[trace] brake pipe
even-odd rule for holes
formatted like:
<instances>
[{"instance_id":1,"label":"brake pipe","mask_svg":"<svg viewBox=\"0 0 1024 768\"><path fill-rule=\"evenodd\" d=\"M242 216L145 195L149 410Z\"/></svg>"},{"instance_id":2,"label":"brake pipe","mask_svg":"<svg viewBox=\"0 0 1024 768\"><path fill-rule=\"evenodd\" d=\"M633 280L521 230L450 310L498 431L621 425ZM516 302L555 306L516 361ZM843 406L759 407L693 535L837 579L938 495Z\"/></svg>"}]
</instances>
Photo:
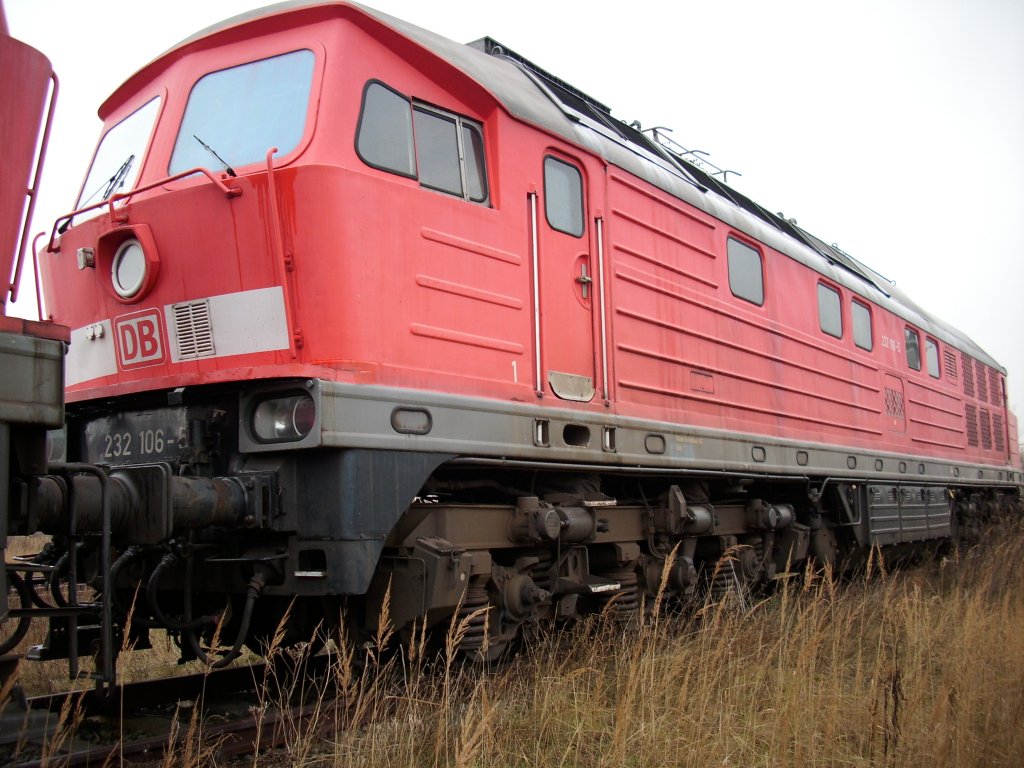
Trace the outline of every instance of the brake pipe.
<instances>
[{"instance_id":1,"label":"brake pipe","mask_svg":"<svg viewBox=\"0 0 1024 768\"><path fill-rule=\"evenodd\" d=\"M202 649L194 630L184 630L183 634L197 658L211 669L222 669L239 657L242 651L242 647L248 634L255 602L262 592L266 582L262 574L257 573L251 579L248 586L245 605L236 638L230 650L221 658L212 662L206 652Z\"/></svg>"}]
</instances>

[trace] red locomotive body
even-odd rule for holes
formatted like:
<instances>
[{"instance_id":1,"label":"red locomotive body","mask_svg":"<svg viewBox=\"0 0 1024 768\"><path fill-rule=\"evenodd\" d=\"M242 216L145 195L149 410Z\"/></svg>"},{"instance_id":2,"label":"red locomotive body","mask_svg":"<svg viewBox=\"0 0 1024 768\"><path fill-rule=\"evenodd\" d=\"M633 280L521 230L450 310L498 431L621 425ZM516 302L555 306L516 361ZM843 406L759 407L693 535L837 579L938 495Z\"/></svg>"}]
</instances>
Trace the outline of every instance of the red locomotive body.
<instances>
[{"instance_id":1,"label":"red locomotive body","mask_svg":"<svg viewBox=\"0 0 1024 768\"><path fill-rule=\"evenodd\" d=\"M371 628L389 583L398 624L425 614L435 622L464 605L493 604L502 618L489 624L493 653L529 618L571 616L618 594L624 615L636 609L673 545L683 547L671 590L727 589L709 574L730 547L746 547L735 583L762 584L789 561L851 559L872 544L902 544L960 535L987 513L1016 505L1021 482L1015 423L1006 406L1005 372L972 341L923 312L870 269L740 195L636 128L613 119L606 107L488 39L466 47L356 5L283 5L226 22L187 40L134 75L103 105L104 133L74 214L59 220L42 264L49 308L73 331L68 363L68 459L113 466L113 531L121 563L134 563L151 585L150 624L185 631L196 654L203 629L169 586L196 593L196 613L249 589L253 625L236 627L241 644L268 633L293 594L322 600L292 618L298 634L324 616L324 598L351 595L350 621ZM45 510L61 507L62 490L44 483L38 502ZM117 565L111 577L125 592L136 585ZM83 530L100 517L82 507Z\"/></svg>"},{"instance_id":2,"label":"red locomotive body","mask_svg":"<svg viewBox=\"0 0 1024 768\"><path fill-rule=\"evenodd\" d=\"M1012 450L1003 371L970 341L931 319L879 280L852 274L732 206L696 205L662 190L546 126L526 123L487 88L493 77L528 79L508 62L494 61L477 81L432 49L354 8L323 6L274 16L233 26L184 44L135 76L107 102L102 113L111 128L143 108L153 135L143 135L132 165L141 187L204 164L222 176L220 187L199 173L131 195L63 236L58 257L46 261L48 294L57 317L74 327L76 340L103 327L103 335L72 345L68 397L76 400L214 382L276 377L302 377L560 406L702 428L1006 467ZM478 146L480 198L431 188L405 171L383 169L359 153L361 113L387 97L411 102L416 129L454 140L456 123ZM266 128L250 99L246 68L295 68L290 59L306 60L286 127ZM567 233L545 217L547 168L578 183L579 231ZM130 299L119 296L107 278L117 249L134 238L147 254L147 281ZM216 156L200 147L188 109L217 109L212 131L246 147L212 147L231 156L236 179L222 172ZM760 280L754 301L737 295L730 281ZM72 255L80 247L95 249L95 267L81 270ZM273 130L290 130L291 146L266 161L267 150L283 141ZM219 101L204 104L203 85L215 77L230 83L206 88ZM833 311L835 326L824 331L815 313ZM730 247L737 270L753 269L761 275L730 274ZM271 82L259 99L280 98ZM326 60L332 50L345 52L332 67ZM207 348L192 340L208 328ZM538 251L535 286L530 249ZM538 207L531 235L531 199ZM364 113L363 124L386 117ZM908 338L917 370L908 365Z\"/></svg>"}]
</instances>

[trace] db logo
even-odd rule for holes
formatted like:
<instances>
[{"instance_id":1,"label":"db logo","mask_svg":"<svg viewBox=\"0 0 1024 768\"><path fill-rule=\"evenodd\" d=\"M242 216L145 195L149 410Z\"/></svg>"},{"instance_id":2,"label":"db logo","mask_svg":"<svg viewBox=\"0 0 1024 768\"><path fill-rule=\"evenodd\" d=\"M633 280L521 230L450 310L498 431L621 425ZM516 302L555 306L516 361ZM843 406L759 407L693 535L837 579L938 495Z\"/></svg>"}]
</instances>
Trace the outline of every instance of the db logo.
<instances>
[{"instance_id":1,"label":"db logo","mask_svg":"<svg viewBox=\"0 0 1024 768\"><path fill-rule=\"evenodd\" d=\"M118 363L122 370L129 370L161 364L166 360L162 340L160 313L153 310L149 310L119 317L114 320L114 331L118 356Z\"/></svg>"}]
</instances>

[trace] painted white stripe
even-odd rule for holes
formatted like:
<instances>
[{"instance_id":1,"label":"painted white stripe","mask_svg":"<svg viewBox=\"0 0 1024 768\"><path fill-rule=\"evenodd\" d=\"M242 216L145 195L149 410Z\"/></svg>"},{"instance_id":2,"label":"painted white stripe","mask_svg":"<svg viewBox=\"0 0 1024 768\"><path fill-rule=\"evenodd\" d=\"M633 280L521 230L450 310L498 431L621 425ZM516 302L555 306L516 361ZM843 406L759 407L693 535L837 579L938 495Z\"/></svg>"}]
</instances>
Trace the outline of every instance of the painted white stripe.
<instances>
[{"instance_id":1,"label":"painted white stripe","mask_svg":"<svg viewBox=\"0 0 1024 768\"><path fill-rule=\"evenodd\" d=\"M289 339L285 311L283 291L280 285L267 288L209 297L210 324L212 328L215 354L210 356L219 358L228 356L288 349ZM176 363L181 361L173 305L166 305L164 309L170 342L171 361Z\"/></svg>"},{"instance_id":2,"label":"painted white stripe","mask_svg":"<svg viewBox=\"0 0 1024 768\"><path fill-rule=\"evenodd\" d=\"M215 354L208 356L218 358L236 355L289 349L289 335L285 312L283 290L279 285L267 288L209 297L210 324L213 332ZM71 341L66 362L65 384L69 386L118 373L115 340L110 319L106 319L71 331ZM170 358L173 363L181 362L173 305L163 307L169 340Z\"/></svg>"},{"instance_id":3,"label":"painted white stripe","mask_svg":"<svg viewBox=\"0 0 1024 768\"><path fill-rule=\"evenodd\" d=\"M66 360L65 375L65 385L69 386L100 377L116 374L118 370L111 323L109 318L72 331L70 335L70 344Z\"/></svg>"}]
</instances>

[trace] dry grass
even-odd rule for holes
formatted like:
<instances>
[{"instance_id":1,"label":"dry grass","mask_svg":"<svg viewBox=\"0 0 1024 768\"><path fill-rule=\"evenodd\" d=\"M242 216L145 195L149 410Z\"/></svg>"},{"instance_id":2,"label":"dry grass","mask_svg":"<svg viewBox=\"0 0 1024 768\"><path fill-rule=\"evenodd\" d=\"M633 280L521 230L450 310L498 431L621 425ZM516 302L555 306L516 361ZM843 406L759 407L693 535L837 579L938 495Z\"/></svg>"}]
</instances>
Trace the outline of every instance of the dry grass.
<instances>
[{"instance_id":1,"label":"dry grass","mask_svg":"<svg viewBox=\"0 0 1024 768\"><path fill-rule=\"evenodd\" d=\"M422 633L410 648L388 654L380 650L395 645L386 621L374 643L358 649L329 644L338 703L318 689L305 699L314 702L309 718L284 722L285 750L253 758L253 765L278 766L694 766L1018 766L1024 757L1024 530L1017 529L1000 540L902 574L887 573L877 559L856 583L840 585L830 574L793 574L772 597L741 611L732 604L706 605L696 618L655 614L640 626L623 627L600 617L538 641L497 673L459 664L455 648L465 627L452 623L441 657L427 664ZM293 695L298 683L267 678L260 709L266 712ZM189 752L191 765L212 764L200 738ZM201 736L202 723L185 724Z\"/></svg>"},{"instance_id":2,"label":"dry grass","mask_svg":"<svg viewBox=\"0 0 1024 768\"><path fill-rule=\"evenodd\" d=\"M888 574L876 559L857 583L841 585L827 573L792 576L774 596L742 612L723 604L705 606L699 617L650 619L640 627L619 627L606 620L593 620L541 642L505 669L491 675L458 666L446 654L433 674L424 674L416 653L382 662L371 653L368 673L356 679L347 660L334 665L346 677L344 707L332 711L331 737L283 759L284 764L338 766L893 766L1018 766L1024 756L1024 570L1024 532L1018 530L1003 540L903 574ZM460 630L450 628L449 648Z\"/></svg>"}]
</instances>

